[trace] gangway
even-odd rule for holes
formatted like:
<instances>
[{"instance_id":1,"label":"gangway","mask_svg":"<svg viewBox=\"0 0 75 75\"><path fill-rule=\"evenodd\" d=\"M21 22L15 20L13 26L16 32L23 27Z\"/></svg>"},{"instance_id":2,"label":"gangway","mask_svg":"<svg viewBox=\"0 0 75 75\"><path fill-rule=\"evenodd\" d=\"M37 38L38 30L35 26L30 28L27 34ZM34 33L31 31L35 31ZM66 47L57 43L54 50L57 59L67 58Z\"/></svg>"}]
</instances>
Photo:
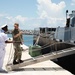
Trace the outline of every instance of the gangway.
<instances>
[{"instance_id":1,"label":"gangway","mask_svg":"<svg viewBox=\"0 0 75 75\"><path fill-rule=\"evenodd\" d=\"M9 71L20 68L20 67L24 67L25 66L34 64L48 60L56 59L62 57L67 56L73 54L75 54L75 47L71 47L69 48L57 51L52 52L42 55L34 57L24 60L24 62L19 64L14 65L12 64L7 64L6 67L7 71Z\"/></svg>"}]
</instances>

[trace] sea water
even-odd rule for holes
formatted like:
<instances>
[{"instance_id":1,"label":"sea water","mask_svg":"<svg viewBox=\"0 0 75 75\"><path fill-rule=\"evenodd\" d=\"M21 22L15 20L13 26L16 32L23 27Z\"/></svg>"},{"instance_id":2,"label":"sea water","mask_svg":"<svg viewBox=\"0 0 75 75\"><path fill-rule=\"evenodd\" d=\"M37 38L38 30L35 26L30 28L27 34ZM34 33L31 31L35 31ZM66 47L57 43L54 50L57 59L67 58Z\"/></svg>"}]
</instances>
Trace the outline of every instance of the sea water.
<instances>
[{"instance_id":1,"label":"sea water","mask_svg":"<svg viewBox=\"0 0 75 75\"><path fill-rule=\"evenodd\" d=\"M33 35L26 35L24 34L23 36L24 44L28 46L32 46L33 44ZM12 38L12 35L10 34L7 35L9 36L7 37Z\"/></svg>"}]
</instances>

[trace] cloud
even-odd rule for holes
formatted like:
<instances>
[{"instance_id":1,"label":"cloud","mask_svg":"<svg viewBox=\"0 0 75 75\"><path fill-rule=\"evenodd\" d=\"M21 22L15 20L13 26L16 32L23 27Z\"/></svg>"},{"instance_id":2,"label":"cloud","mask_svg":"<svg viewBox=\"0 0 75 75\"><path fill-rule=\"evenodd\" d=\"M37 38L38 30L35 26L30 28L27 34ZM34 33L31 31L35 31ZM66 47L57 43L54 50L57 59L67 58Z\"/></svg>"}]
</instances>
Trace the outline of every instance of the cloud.
<instances>
[{"instance_id":1,"label":"cloud","mask_svg":"<svg viewBox=\"0 0 75 75\"><path fill-rule=\"evenodd\" d=\"M19 22L23 23L28 19L25 17L20 16L22 15L17 15L16 17L8 16L6 16L7 19L12 21L13 22Z\"/></svg>"},{"instance_id":2,"label":"cloud","mask_svg":"<svg viewBox=\"0 0 75 75\"><path fill-rule=\"evenodd\" d=\"M75 0L72 0L72 1L71 5L75 5Z\"/></svg>"},{"instance_id":3,"label":"cloud","mask_svg":"<svg viewBox=\"0 0 75 75\"><path fill-rule=\"evenodd\" d=\"M38 8L38 12L37 12L39 16L41 19L45 19L47 23L46 24L54 26L52 25L56 26L58 26L59 22L62 20L63 21L65 16L63 15L63 11L66 5L64 1L59 2L61 3L55 4L57 3L52 3L52 1L50 0L37 0L38 4L37 6ZM61 18L62 18L62 19L61 20ZM58 23L57 24L57 22L58 22ZM63 23L62 22L62 24L63 24ZM57 25L55 25L55 24L56 24Z\"/></svg>"},{"instance_id":4,"label":"cloud","mask_svg":"<svg viewBox=\"0 0 75 75\"><path fill-rule=\"evenodd\" d=\"M19 15L15 17L15 19L23 23L23 21L24 23L27 18L23 17L20 15Z\"/></svg>"},{"instance_id":5,"label":"cloud","mask_svg":"<svg viewBox=\"0 0 75 75\"><path fill-rule=\"evenodd\" d=\"M21 15L16 15L14 18L12 15L10 16L6 14L0 14L0 22L1 24L6 23L9 25L9 29L12 29L13 28L13 24L16 22L18 22L20 24L20 28L23 29L32 29L40 27L48 27L46 26L51 27L64 26L65 24L65 18L64 11L63 11L66 5L64 1L59 2L58 4L54 3L50 0L37 0L37 13L38 17L34 18L34 17L29 18Z\"/></svg>"},{"instance_id":6,"label":"cloud","mask_svg":"<svg viewBox=\"0 0 75 75\"><path fill-rule=\"evenodd\" d=\"M15 16L15 17L4 14L0 14L0 25L5 24L5 23L8 24L9 28L12 29L15 22L17 22L22 25L24 25L27 19L27 18L20 15Z\"/></svg>"},{"instance_id":7,"label":"cloud","mask_svg":"<svg viewBox=\"0 0 75 75\"><path fill-rule=\"evenodd\" d=\"M19 15L15 16L15 17L3 14L0 15L2 15L1 18L0 22L1 24L0 25L5 24L5 23L8 24L8 28L11 29L13 29L14 26L13 26L15 22L19 23L21 29L33 29L40 26L40 19L38 18L29 18Z\"/></svg>"},{"instance_id":8,"label":"cloud","mask_svg":"<svg viewBox=\"0 0 75 75\"><path fill-rule=\"evenodd\" d=\"M0 14L0 18L4 16L3 14Z\"/></svg>"}]
</instances>

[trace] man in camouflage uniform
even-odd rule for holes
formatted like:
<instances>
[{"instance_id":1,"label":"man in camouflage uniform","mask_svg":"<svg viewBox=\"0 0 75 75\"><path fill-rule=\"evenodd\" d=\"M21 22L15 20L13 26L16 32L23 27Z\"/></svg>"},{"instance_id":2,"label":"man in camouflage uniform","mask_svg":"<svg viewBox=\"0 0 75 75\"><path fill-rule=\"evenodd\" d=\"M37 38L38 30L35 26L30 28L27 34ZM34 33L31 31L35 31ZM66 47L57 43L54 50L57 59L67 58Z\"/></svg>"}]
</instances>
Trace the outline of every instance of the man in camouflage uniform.
<instances>
[{"instance_id":1,"label":"man in camouflage uniform","mask_svg":"<svg viewBox=\"0 0 75 75\"><path fill-rule=\"evenodd\" d=\"M16 41L18 43L13 43L15 52L14 53L14 57L13 64L18 64L23 62L23 60L21 60L22 52L22 48L19 46L22 44L23 40L22 35L22 31L19 30L19 25L20 24L16 23L14 25L14 30L12 31L13 41Z\"/></svg>"}]
</instances>

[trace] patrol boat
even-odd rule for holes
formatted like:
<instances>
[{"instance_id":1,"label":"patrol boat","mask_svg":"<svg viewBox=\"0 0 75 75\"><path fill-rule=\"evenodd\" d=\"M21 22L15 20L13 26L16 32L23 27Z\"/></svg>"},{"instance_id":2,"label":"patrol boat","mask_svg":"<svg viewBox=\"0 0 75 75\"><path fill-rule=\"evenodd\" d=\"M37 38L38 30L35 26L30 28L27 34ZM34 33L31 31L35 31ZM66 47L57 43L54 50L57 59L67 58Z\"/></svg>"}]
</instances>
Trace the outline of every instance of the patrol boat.
<instances>
[{"instance_id":1,"label":"patrol boat","mask_svg":"<svg viewBox=\"0 0 75 75\"><path fill-rule=\"evenodd\" d=\"M38 28L34 29L34 37L33 44L35 44L35 43L41 46L42 46L42 51L41 49L42 54L45 54L57 51L61 51L66 49L67 50L63 52L63 56L61 53L60 56L62 57L60 57L55 60L53 60L53 61L63 67L63 68L68 70L74 74L75 74L75 70L74 72L75 66L75 62L74 57L75 59L75 53L73 52L72 54L68 53L65 54L65 52L69 50L71 47L72 50L71 51L75 50L74 46L75 48L75 10L73 10L71 14L68 14L68 10L66 10L66 22L65 27L50 28L46 27L43 28L43 27Z\"/></svg>"}]
</instances>

